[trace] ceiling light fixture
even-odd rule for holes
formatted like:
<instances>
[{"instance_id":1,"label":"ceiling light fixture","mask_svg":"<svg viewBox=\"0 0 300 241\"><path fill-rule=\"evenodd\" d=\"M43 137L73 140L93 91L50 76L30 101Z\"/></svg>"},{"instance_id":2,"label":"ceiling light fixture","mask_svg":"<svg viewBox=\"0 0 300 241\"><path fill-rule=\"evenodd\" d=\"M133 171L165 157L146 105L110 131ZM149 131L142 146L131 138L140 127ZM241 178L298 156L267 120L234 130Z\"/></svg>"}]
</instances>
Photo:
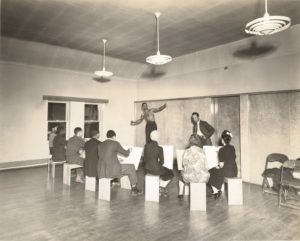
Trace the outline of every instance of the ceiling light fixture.
<instances>
[{"instance_id":1,"label":"ceiling light fixture","mask_svg":"<svg viewBox=\"0 0 300 241\"><path fill-rule=\"evenodd\" d=\"M161 14L160 12L155 12L156 22L156 27L157 47L157 51L156 55L153 55L146 58L146 62L155 65L162 65L168 63L172 61L172 57L167 55L162 55L160 54L159 45L159 18Z\"/></svg>"},{"instance_id":2,"label":"ceiling light fixture","mask_svg":"<svg viewBox=\"0 0 300 241\"><path fill-rule=\"evenodd\" d=\"M113 75L113 73L109 71L106 71L105 66L105 46L107 41L106 39L102 39L103 45L103 53L102 66L102 70L98 70L93 73L98 77L109 77Z\"/></svg>"},{"instance_id":3,"label":"ceiling light fixture","mask_svg":"<svg viewBox=\"0 0 300 241\"><path fill-rule=\"evenodd\" d=\"M291 23L291 19L289 17L283 16L270 16L268 12L267 4L267 0L265 0L265 13L263 17L259 18L256 19L248 23L245 28L245 32L249 34L258 35L270 35L284 30L290 27Z\"/></svg>"}]
</instances>

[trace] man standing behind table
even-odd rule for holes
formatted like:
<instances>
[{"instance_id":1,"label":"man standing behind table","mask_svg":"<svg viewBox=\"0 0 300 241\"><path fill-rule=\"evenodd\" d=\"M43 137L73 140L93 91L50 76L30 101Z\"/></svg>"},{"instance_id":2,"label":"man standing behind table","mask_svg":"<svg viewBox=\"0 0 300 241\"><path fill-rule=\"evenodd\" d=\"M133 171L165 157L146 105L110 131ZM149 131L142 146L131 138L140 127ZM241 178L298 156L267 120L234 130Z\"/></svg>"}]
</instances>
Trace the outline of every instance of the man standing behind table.
<instances>
[{"instance_id":1,"label":"man standing behind table","mask_svg":"<svg viewBox=\"0 0 300 241\"><path fill-rule=\"evenodd\" d=\"M137 181L138 183L137 175L135 170L135 166L132 164L121 164L118 158L118 154L128 157L130 153L130 150L126 150L121 146L119 142L116 141L116 134L113 130L109 130L106 135L107 139L103 142L98 145L99 160L98 161L97 170L99 179L104 178L120 178L121 176L128 175L131 185L131 193L134 197L143 193L137 188Z\"/></svg>"},{"instance_id":2,"label":"man standing behind table","mask_svg":"<svg viewBox=\"0 0 300 241\"><path fill-rule=\"evenodd\" d=\"M98 177L97 172L97 166L99 157L98 150L98 146L101 142L97 139L99 139L99 131L97 130L92 130L91 133L91 139L85 143L85 158L84 165L85 175L91 177Z\"/></svg>"},{"instance_id":3,"label":"man standing behind table","mask_svg":"<svg viewBox=\"0 0 300 241\"><path fill-rule=\"evenodd\" d=\"M131 125L136 125L140 124L144 119L146 122L145 133L146 139L146 143L150 142L151 140L150 135L152 131L157 130L157 125L155 121L154 113L160 112L161 111L165 109L167 105L165 104L158 108L148 108L148 107L147 103L143 103L142 106L142 112L143 112L140 118L141 119L139 119L135 121L131 121Z\"/></svg>"},{"instance_id":4,"label":"man standing behind table","mask_svg":"<svg viewBox=\"0 0 300 241\"><path fill-rule=\"evenodd\" d=\"M85 142L84 141L82 137L83 133L81 128L77 126L74 130L74 136L70 138L67 144L66 151L66 159L67 163L71 164L75 164L83 166L84 160L81 156L84 151ZM76 182L84 183L84 179L83 172L81 168L77 168L76 171Z\"/></svg>"},{"instance_id":5,"label":"man standing behind table","mask_svg":"<svg viewBox=\"0 0 300 241\"><path fill-rule=\"evenodd\" d=\"M193 125L193 134L196 134L205 139L205 141L204 145L212 145L211 136L214 134L215 130L212 126L205 121L201 120L200 121L199 113L195 112L193 112L191 118Z\"/></svg>"}]
</instances>

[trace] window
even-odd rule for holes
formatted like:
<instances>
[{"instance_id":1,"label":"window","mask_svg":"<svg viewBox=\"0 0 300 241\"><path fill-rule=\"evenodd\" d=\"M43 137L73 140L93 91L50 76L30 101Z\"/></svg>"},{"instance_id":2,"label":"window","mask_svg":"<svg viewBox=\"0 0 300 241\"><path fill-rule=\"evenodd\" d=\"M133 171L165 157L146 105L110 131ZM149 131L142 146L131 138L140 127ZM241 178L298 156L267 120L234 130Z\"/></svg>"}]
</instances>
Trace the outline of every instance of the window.
<instances>
[{"instance_id":1,"label":"window","mask_svg":"<svg viewBox=\"0 0 300 241\"><path fill-rule=\"evenodd\" d=\"M91 138L91 131L94 130L98 130L99 132L99 110L98 105L89 104L85 104L84 107L84 138Z\"/></svg>"},{"instance_id":2,"label":"window","mask_svg":"<svg viewBox=\"0 0 300 241\"><path fill-rule=\"evenodd\" d=\"M60 126L64 127L64 129L65 131L67 126L66 115L66 103L50 102L48 102L48 138L49 140L49 135L54 127Z\"/></svg>"}]
</instances>

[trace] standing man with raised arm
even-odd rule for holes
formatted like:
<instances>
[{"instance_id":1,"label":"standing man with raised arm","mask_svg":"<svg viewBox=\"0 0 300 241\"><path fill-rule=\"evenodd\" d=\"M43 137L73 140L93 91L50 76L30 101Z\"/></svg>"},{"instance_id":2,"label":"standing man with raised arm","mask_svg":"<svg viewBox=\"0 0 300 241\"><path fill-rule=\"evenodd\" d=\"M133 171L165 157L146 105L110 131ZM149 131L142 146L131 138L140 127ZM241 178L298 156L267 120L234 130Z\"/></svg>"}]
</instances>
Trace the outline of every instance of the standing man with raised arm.
<instances>
[{"instance_id":1,"label":"standing man with raised arm","mask_svg":"<svg viewBox=\"0 0 300 241\"><path fill-rule=\"evenodd\" d=\"M165 104L158 108L148 108L148 107L147 103L143 103L142 106L142 113L141 118L135 121L131 121L131 125L136 125L140 124L144 119L146 122L145 134L146 136L146 143L150 142L151 140L150 135L152 131L157 130L157 125L155 121L154 113L160 112L161 111L165 109L167 105Z\"/></svg>"},{"instance_id":2,"label":"standing man with raised arm","mask_svg":"<svg viewBox=\"0 0 300 241\"><path fill-rule=\"evenodd\" d=\"M193 111L191 118L193 125L193 134L196 134L205 139L205 141L204 145L212 145L211 136L214 134L215 130L210 124L205 121L200 119L199 114L200 113L194 112Z\"/></svg>"}]
</instances>

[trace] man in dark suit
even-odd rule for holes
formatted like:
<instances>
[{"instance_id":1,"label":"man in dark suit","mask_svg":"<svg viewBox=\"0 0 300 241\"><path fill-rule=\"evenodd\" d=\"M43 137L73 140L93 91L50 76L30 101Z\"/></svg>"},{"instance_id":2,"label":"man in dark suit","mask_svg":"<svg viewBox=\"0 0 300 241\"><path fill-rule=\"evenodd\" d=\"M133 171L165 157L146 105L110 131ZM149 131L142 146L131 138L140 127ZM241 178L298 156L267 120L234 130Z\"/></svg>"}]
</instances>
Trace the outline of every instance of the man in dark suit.
<instances>
[{"instance_id":1,"label":"man in dark suit","mask_svg":"<svg viewBox=\"0 0 300 241\"><path fill-rule=\"evenodd\" d=\"M146 144L144 150L144 152L145 172L154 175L159 175L161 180L160 185L160 194L164 196L167 196L167 186L174 176L173 171L163 166L164 162L164 156L163 149L162 147L158 145L159 133L159 132L155 130L153 131L152 131L150 135L151 141Z\"/></svg>"},{"instance_id":2,"label":"man in dark suit","mask_svg":"<svg viewBox=\"0 0 300 241\"><path fill-rule=\"evenodd\" d=\"M215 130L212 126L205 121L201 120L200 121L199 113L193 111L191 119L193 124L193 134L196 134L205 139L205 145L212 145L211 136L214 134Z\"/></svg>"},{"instance_id":3,"label":"man in dark suit","mask_svg":"<svg viewBox=\"0 0 300 241\"><path fill-rule=\"evenodd\" d=\"M128 157L130 153L130 150L126 150L121 146L119 142L116 141L116 133L112 130L107 131L107 137L108 139L98 145L98 150L99 156L97 168L98 175L99 179L104 178L120 178L121 176L128 175L132 188L131 193L134 197L143 193L137 189L137 177L134 165L132 164L121 164L118 158L118 154Z\"/></svg>"},{"instance_id":4,"label":"man in dark suit","mask_svg":"<svg viewBox=\"0 0 300 241\"><path fill-rule=\"evenodd\" d=\"M91 133L92 138L88 141L85 144L85 160L84 165L85 171L85 175L91 177L98 177L97 172L97 166L99 157L98 154L98 146L101 142L98 140L99 136L99 131L97 130L92 130Z\"/></svg>"}]
</instances>

